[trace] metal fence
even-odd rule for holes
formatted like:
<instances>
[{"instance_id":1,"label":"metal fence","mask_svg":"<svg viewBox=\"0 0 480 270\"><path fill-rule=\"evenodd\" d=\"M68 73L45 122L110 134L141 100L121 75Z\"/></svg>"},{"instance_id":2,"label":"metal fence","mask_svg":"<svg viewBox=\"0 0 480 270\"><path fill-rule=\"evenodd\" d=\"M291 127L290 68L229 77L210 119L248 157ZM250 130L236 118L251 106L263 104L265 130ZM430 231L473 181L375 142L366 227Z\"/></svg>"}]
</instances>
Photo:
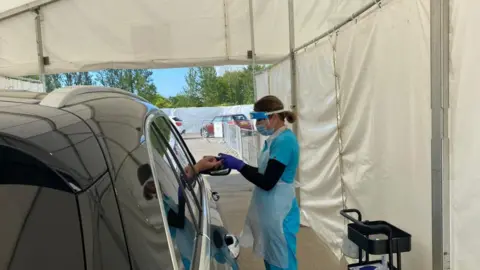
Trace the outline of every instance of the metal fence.
<instances>
[{"instance_id":1,"label":"metal fence","mask_svg":"<svg viewBox=\"0 0 480 270\"><path fill-rule=\"evenodd\" d=\"M253 166L257 166L257 159L260 149L259 145L263 145L263 137L258 134L255 130L245 129L241 129L239 126L225 123L223 126L223 141L229 149L231 154L243 160L248 164Z\"/></svg>"}]
</instances>

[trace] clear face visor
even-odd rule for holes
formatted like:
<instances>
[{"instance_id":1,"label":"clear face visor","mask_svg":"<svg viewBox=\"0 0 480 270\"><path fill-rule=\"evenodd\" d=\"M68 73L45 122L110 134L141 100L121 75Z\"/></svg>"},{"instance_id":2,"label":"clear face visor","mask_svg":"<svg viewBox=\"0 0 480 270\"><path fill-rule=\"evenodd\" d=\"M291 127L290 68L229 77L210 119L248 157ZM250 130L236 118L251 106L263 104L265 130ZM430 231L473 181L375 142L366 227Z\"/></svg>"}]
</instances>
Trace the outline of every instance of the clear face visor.
<instances>
[{"instance_id":1,"label":"clear face visor","mask_svg":"<svg viewBox=\"0 0 480 270\"><path fill-rule=\"evenodd\" d=\"M255 112L255 111L250 113L250 117L252 120L256 120L258 121L268 119L269 116L274 114L277 113L285 112L285 110L283 109L281 110L280 110L269 112Z\"/></svg>"}]
</instances>

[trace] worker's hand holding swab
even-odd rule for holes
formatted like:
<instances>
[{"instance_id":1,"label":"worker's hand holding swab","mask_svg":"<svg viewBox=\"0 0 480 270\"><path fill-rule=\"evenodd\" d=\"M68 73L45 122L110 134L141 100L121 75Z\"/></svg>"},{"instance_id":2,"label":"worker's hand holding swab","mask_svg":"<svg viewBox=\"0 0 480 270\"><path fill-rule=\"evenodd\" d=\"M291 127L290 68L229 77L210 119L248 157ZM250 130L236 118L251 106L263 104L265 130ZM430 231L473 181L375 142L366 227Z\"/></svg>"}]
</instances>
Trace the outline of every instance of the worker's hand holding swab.
<instances>
[{"instance_id":1,"label":"worker's hand holding swab","mask_svg":"<svg viewBox=\"0 0 480 270\"><path fill-rule=\"evenodd\" d=\"M245 164L243 161L236 158L230 155L221 153L219 155L220 160L224 161L223 162L223 165L225 168L234 169L238 171L242 169L245 165Z\"/></svg>"}]
</instances>

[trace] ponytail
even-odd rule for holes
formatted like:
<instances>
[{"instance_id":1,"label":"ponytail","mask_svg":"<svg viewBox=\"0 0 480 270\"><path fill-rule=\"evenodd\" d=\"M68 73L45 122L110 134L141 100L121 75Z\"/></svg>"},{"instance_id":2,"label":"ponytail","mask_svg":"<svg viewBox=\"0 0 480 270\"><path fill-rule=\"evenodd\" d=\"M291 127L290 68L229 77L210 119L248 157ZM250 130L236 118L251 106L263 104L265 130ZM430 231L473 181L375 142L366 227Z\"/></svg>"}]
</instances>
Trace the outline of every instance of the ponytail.
<instances>
[{"instance_id":1,"label":"ponytail","mask_svg":"<svg viewBox=\"0 0 480 270\"><path fill-rule=\"evenodd\" d=\"M297 117L296 113L295 113L291 111L286 111L285 113L284 111L285 118L289 123L293 124L295 121L296 123Z\"/></svg>"}]
</instances>

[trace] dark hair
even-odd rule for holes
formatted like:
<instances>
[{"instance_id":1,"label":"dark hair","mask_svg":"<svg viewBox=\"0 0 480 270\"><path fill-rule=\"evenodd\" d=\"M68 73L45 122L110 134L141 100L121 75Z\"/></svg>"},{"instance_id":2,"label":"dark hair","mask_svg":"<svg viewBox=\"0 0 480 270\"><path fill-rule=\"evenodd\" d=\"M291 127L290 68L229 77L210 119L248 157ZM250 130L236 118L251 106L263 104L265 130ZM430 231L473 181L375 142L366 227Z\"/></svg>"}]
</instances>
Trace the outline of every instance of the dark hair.
<instances>
[{"instance_id":1,"label":"dark hair","mask_svg":"<svg viewBox=\"0 0 480 270\"><path fill-rule=\"evenodd\" d=\"M257 101L254 105L254 111L261 112L271 112L275 111L282 110L284 109L284 105L278 97L272 95L268 95L263 97ZM286 111L284 112L278 113L279 117L283 121L286 119L289 123L293 123L297 120L297 116L294 112L290 111Z\"/></svg>"},{"instance_id":2,"label":"dark hair","mask_svg":"<svg viewBox=\"0 0 480 270\"><path fill-rule=\"evenodd\" d=\"M137 176L140 183L142 186L151 176L152 178L152 171L150 166L147 162L147 164L140 165L137 170Z\"/></svg>"}]
</instances>

